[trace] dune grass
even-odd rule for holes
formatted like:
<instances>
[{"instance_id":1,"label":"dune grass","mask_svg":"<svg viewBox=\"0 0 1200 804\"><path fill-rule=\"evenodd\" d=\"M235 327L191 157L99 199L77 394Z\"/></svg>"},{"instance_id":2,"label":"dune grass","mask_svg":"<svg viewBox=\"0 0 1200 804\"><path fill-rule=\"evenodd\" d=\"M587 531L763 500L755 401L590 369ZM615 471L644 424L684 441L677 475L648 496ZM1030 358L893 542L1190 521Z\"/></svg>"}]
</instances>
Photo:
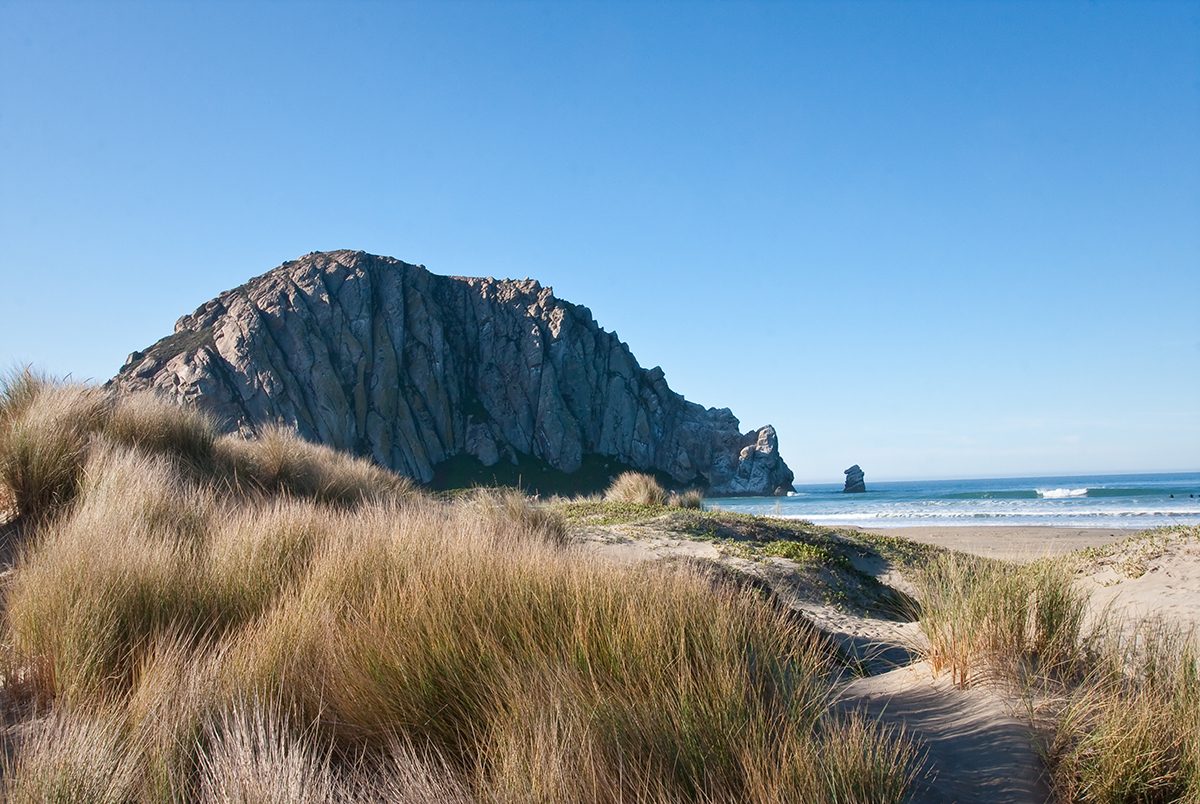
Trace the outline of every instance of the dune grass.
<instances>
[{"instance_id":1,"label":"dune grass","mask_svg":"<svg viewBox=\"0 0 1200 804\"><path fill-rule=\"evenodd\" d=\"M379 501L401 499L416 492L412 482L365 460L305 441L283 426L264 427L254 439L221 434L207 415L150 393L117 396L97 387L57 383L25 369L0 379L0 487L19 515L38 521L54 516L73 502L82 482L84 469L95 444L135 448L145 454L159 455L178 465L191 480L233 496L283 494L349 506L367 499Z\"/></svg>"},{"instance_id":2,"label":"dune grass","mask_svg":"<svg viewBox=\"0 0 1200 804\"><path fill-rule=\"evenodd\" d=\"M604 497L606 501L629 503L645 505L663 505L667 502L668 496L666 491L663 487L652 475L630 471L622 473L615 478L605 493Z\"/></svg>"},{"instance_id":3,"label":"dune grass","mask_svg":"<svg viewBox=\"0 0 1200 804\"><path fill-rule=\"evenodd\" d=\"M1117 610L1089 611L1087 593L1076 584L1074 562L1068 558L1017 565L949 553L935 559L918 578L922 628L928 640L927 657L936 672L948 671L957 684L1003 681L1018 691L1027 701L1045 736L1044 750L1056 799L1069 802L1200 802L1200 650L1194 633L1160 620L1128 621Z\"/></svg>"},{"instance_id":4,"label":"dune grass","mask_svg":"<svg viewBox=\"0 0 1200 804\"><path fill-rule=\"evenodd\" d=\"M247 488L275 495L282 494L342 505L352 505L365 500L382 501L403 498L415 492L415 485L408 479L388 471L369 461L304 441L286 427L270 426L261 429L255 438L245 439L231 434L215 441L213 460L220 478L236 488Z\"/></svg>"},{"instance_id":5,"label":"dune grass","mask_svg":"<svg viewBox=\"0 0 1200 804\"><path fill-rule=\"evenodd\" d=\"M1106 634L1086 677L1067 691L1063 701L1058 703L1052 740L1046 751L1052 767L1055 792L1061 800L1095 802L1200 802L1200 654L1193 634L1154 620Z\"/></svg>"},{"instance_id":6,"label":"dune grass","mask_svg":"<svg viewBox=\"0 0 1200 804\"><path fill-rule=\"evenodd\" d=\"M831 708L833 663L826 644L759 596L690 566L615 566L571 544L560 516L512 492L476 492L448 502L433 500L382 469L269 429L259 441L217 436L206 419L153 398L115 399L93 389L45 385L29 402L5 408L2 486L13 490L22 513L38 521L4 590L3 630L9 711L30 715L7 750L3 790L10 800L568 802L666 801L900 801L917 767L914 749L904 738ZM36 434L62 444L39 454Z\"/></svg>"},{"instance_id":7,"label":"dune grass","mask_svg":"<svg viewBox=\"0 0 1200 804\"><path fill-rule=\"evenodd\" d=\"M681 492L677 491L668 492L653 475L632 471L626 471L617 476L603 495L603 502L610 504L621 504L654 508L663 506L686 509L699 510L703 509L703 492L698 489L689 489Z\"/></svg>"},{"instance_id":8,"label":"dune grass","mask_svg":"<svg viewBox=\"0 0 1200 804\"><path fill-rule=\"evenodd\" d=\"M102 711L73 711L63 708L32 724L15 758L4 762L3 800L17 804L85 802L97 804L123 804L129 800L139 773L137 753L129 751L122 737L123 725L118 714Z\"/></svg>"},{"instance_id":9,"label":"dune grass","mask_svg":"<svg viewBox=\"0 0 1200 804\"><path fill-rule=\"evenodd\" d=\"M669 495L667 501L667 505L671 507L698 510L703 509L703 493L697 489L691 489L681 492L674 492Z\"/></svg>"},{"instance_id":10,"label":"dune grass","mask_svg":"<svg viewBox=\"0 0 1200 804\"><path fill-rule=\"evenodd\" d=\"M109 414L108 397L100 390L71 386L46 386L32 403L6 405L0 425L0 482L6 489L18 512L33 519L45 518L71 501L77 491L92 432L102 427ZM23 378L19 384L24 385L30 380ZM29 392L22 389L21 397Z\"/></svg>"},{"instance_id":11,"label":"dune grass","mask_svg":"<svg viewBox=\"0 0 1200 804\"><path fill-rule=\"evenodd\" d=\"M920 623L927 640L925 654L935 672L948 671L956 684L964 687L976 680L1002 680L1022 682L1029 677L1067 678L1081 669L1087 647L1084 630L1087 595L1075 587L1072 571L1051 560L1021 565L947 552L932 559L916 577L917 597L921 602Z\"/></svg>"}]
</instances>

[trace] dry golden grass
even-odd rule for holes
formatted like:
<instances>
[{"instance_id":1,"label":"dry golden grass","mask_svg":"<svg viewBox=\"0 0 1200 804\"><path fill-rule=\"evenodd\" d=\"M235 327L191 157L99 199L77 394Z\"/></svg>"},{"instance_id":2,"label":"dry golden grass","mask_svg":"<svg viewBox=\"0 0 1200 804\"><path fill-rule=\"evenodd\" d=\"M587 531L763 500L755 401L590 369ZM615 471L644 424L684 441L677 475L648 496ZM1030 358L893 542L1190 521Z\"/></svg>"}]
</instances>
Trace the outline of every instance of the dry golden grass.
<instances>
[{"instance_id":1,"label":"dry golden grass","mask_svg":"<svg viewBox=\"0 0 1200 804\"><path fill-rule=\"evenodd\" d=\"M667 500L667 504L672 507L698 510L703 508L703 493L699 490L693 489L678 493L672 493Z\"/></svg>"},{"instance_id":2,"label":"dry golden grass","mask_svg":"<svg viewBox=\"0 0 1200 804\"><path fill-rule=\"evenodd\" d=\"M1056 793L1061 800L1096 802L1200 802L1200 652L1194 634L1159 621L1145 621L1130 629L1127 625L1110 630L1096 640L1087 675L1067 690L1056 708L1054 736L1048 751Z\"/></svg>"},{"instance_id":3,"label":"dry golden grass","mask_svg":"<svg viewBox=\"0 0 1200 804\"><path fill-rule=\"evenodd\" d=\"M3 439L9 424L24 414L34 402L42 391L54 384L49 378L35 371L30 367L26 366L0 374L0 447L3 447Z\"/></svg>"},{"instance_id":4,"label":"dry golden grass","mask_svg":"<svg viewBox=\"0 0 1200 804\"><path fill-rule=\"evenodd\" d=\"M23 804L43 804L47 802L94 802L98 804L124 804L136 797L139 757L124 741L122 719L118 713L99 710L74 711L62 708L44 718L29 724L15 761L10 761L4 769L3 793L5 801Z\"/></svg>"},{"instance_id":5,"label":"dry golden grass","mask_svg":"<svg viewBox=\"0 0 1200 804\"><path fill-rule=\"evenodd\" d=\"M38 393L36 401L15 411L0 422L0 485L4 486L19 512L33 519L45 518L69 503L77 490L83 463L86 458L92 433L103 426L109 412L108 397L100 390L75 386L47 386Z\"/></svg>"},{"instance_id":6,"label":"dry golden grass","mask_svg":"<svg viewBox=\"0 0 1200 804\"><path fill-rule=\"evenodd\" d=\"M927 638L926 655L935 672L949 671L954 682L963 687L978 679L1022 681L1031 675L1060 678L1078 671L1085 654L1084 623L1088 596L1076 588L1070 567L1050 562L1017 565L950 552L935 557L916 577L917 598L921 601L920 625Z\"/></svg>"},{"instance_id":7,"label":"dry golden grass","mask_svg":"<svg viewBox=\"0 0 1200 804\"><path fill-rule=\"evenodd\" d=\"M42 520L54 516L73 503L93 447L125 446L162 457L179 466L190 480L233 497L284 494L336 505L354 505L363 501L399 501L416 493L413 483L366 460L307 442L283 426L267 427L255 440L221 435L208 415L149 393L115 396L100 388L54 383L27 370L0 379L0 499L29 520Z\"/></svg>"},{"instance_id":8,"label":"dry golden grass","mask_svg":"<svg viewBox=\"0 0 1200 804\"><path fill-rule=\"evenodd\" d=\"M205 420L156 400L115 401L95 393L102 415L79 419L77 449L57 452L71 491L47 497L57 514L39 523L5 591L4 625L10 696L23 696L49 714L30 739L17 742L4 785L13 800L64 800L72 790L90 800L541 802L692 801L899 801L916 765L909 743L860 720L840 718L829 709L831 659L823 645L751 590L720 585L698 570L662 566L637 569L612 565L570 544L560 518L513 493L481 492L453 503L436 502L384 470L271 430L261 442L213 437ZM11 419L25 427L90 407L94 391L47 389Z\"/></svg>"},{"instance_id":9,"label":"dry golden grass","mask_svg":"<svg viewBox=\"0 0 1200 804\"><path fill-rule=\"evenodd\" d=\"M622 502L649 505L664 505L667 500L667 492L652 475L629 471L621 474L615 478L605 494L605 499L614 502Z\"/></svg>"},{"instance_id":10,"label":"dry golden grass","mask_svg":"<svg viewBox=\"0 0 1200 804\"><path fill-rule=\"evenodd\" d=\"M188 463L199 471L212 471L217 430L210 417L196 409L177 404L161 397L145 392L116 398L113 402L111 414L103 429L103 434L116 443L136 447L147 452L165 454Z\"/></svg>"},{"instance_id":11,"label":"dry golden grass","mask_svg":"<svg viewBox=\"0 0 1200 804\"><path fill-rule=\"evenodd\" d=\"M515 489L476 489L468 495L459 498L456 503L463 516L474 520L483 533L492 533L494 538L503 538L515 530L522 534L522 538L543 541L553 545L565 545L568 540L566 524L559 512L548 507L534 504L524 495Z\"/></svg>"},{"instance_id":12,"label":"dry golden grass","mask_svg":"<svg viewBox=\"0 0 1200 804\"><path fill-rule=\"evenodd\" d=\"M0 526L17 516L16 501L7 487L0 486Z\"/></svg>"},{"instance_id":13,"label":"dry golden grass","mask_svg":"<svg viewBox=\"0 0 1200 804\"><path fill-rule=\"evenodd\" d=\"M323 750L312 737L296 733L282 714L254 706L235 706L205 724L205 749L199 759L199 802L253 802L287 804L294 802L324 802L337 800L340 792L328 749Z\"/></svg>"},{"instance_id":14,"label":"dry golden grass","mask_svg":"<svg viewBox=\"0 0 1200 804\"><path fill-rule=\"evenodd\" d=\"M1027 698L1049 735L1046 755L1057 800L1073 802L1200 802L1200 650L1194 634L1160 621L1129 623L1112 610L1094 612L1087 622L1087 595L1076 583L1071 559L1048 560L1020 566L947 553L930 564L917 583L922 604L921 625L929 641L928 656L936 672L949 671L959 685L991 680L1010 682Z\"/></svg>"},{"instance_id":15,"label":"dry golden grass","mask_svg":"<svg viewBox=\"0 0 1200 804\"><path fill-rule=\"evenodd\" d=\"M264 427L257 438L246 439L233 435L223 437L216 441L214 451L218 474L234 487L258 490L274 495L285 494L337 505L352 505L366 501L384 501L402 499L416 492L412 482L369 461L305 441L283 426Z\"/></svg>"},{"instance_id":16,"label":"dry golden grass","mask_svg":"<svg viewBox=\"0 0 1200 804\"><path fill-rule=\"evenodd\" d=\"M703 494L698 488L681 492L667 492L653 475L631 471L627 471L617 476L603 495L603 499L610 502L618 502L642 505L666 506L690 509L702 509Z\"/></svg>"}]
</instances>

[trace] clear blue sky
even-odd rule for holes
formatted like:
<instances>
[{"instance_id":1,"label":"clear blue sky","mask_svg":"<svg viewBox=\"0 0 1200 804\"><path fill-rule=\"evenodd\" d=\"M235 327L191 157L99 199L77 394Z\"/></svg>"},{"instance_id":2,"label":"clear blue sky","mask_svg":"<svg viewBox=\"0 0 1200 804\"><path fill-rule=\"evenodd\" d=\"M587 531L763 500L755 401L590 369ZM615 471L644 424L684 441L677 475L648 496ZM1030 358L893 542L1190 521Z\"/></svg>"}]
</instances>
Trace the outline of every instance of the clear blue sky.
<instances>
[{"instance_id":1,"label":"clear blue sky","mask_svg":"<svg viewBox=\"0 0 1200 804\"><path fill-rule=\"evenodd\" d=\"M1200 3L345 3L0 3L0 364L31 362L54 373L106 380L131 352L169 332L176 317L246 278L313 249L358 248L424 264L439 273L537 277L617 331L647 368L660 363L674 388L702 404L731 407L747 428L772 421L799 480L834 481L855 461L874 479L1200 469Z\"/></svg>"}]
</instances>

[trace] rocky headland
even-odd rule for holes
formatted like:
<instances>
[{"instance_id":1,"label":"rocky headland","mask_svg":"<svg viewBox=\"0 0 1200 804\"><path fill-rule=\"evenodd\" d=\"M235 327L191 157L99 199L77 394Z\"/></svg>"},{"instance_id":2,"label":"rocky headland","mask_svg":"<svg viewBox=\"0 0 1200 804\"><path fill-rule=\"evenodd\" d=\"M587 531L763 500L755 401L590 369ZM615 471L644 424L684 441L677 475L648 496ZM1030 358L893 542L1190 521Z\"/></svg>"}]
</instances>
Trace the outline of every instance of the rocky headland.
<instances>
[{"instance_id":1,"label":"rocky headland","mask_svg":"<svg viewBox=\"0 0 1200 804\"><path fill-rule=\"evenodd\" d=\"M713 495L773 494L789 490L794 476L780 455L775 430L769 425L743 433L732 411L698 406L668 388L662 368L643 369L625 344L598 325L587 308L559 299L536 281L442 276L392 258L351 251L333 251L292 260L212 300L178 321L173 334L132 355L111 384L120 391L153 390L209 411L225 430L249 433L277 421L296 428L304 438L362 455L422 482L450 486L507 477L544 490L588 491L604 487L613 475L627 468L653 472L675 487L700 487Z\"/></svg>"}]
</instances>

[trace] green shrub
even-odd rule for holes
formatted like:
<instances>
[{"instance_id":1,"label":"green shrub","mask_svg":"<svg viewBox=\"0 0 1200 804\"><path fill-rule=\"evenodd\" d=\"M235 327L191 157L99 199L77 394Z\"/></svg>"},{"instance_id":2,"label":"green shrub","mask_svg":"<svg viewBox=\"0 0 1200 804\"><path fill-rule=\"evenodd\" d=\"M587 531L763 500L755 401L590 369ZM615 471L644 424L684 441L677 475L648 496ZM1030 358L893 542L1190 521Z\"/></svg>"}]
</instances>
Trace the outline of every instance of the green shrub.
<instances>
[{"instance_id":1,"label":"green shrub","mask_svg":"<svg viewBox=\"0 0 1200 804\"><path fill-rule=\"evenodd\" d=\"M789 559L802 564L812 564L825 565L832 561L833 555L829 549L809 543L795 541L777 540L768 543L762 547L762 553L769 556L775 556Z\"/></svg>"}]
</instances>

